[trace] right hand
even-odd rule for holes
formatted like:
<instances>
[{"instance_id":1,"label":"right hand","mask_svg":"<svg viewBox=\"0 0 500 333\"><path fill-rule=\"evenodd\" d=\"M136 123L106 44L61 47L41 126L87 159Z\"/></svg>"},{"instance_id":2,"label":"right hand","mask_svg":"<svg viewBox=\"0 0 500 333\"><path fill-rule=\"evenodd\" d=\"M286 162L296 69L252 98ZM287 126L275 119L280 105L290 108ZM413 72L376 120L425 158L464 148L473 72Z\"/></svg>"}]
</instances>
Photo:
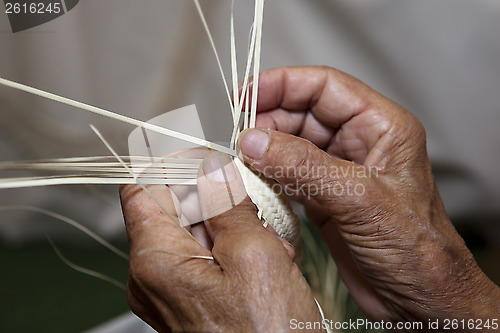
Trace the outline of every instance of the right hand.
<instances>
[{"instance_id":1,"label":"right hand","mask_svg":"<svg viewBox=\"0 0 500 333\"><path fill-rule=\"evenodd\" d=\"M466 319L473 318L492 319L500 315L500 291L478 267L473 257L448 219L435 184L426 150L425 131L417 119L407 111L354 78L334 69L318 67L276 69L260 74L257 126L263 128L244 131L240 137L240 157L267 176L275 179L285 187L305 197L306 208L323 235L337 264L339 272L355 300L365 314L374 320L397 321L422 321L427 323L428 319Z\"/></svg>"}]
</instances>

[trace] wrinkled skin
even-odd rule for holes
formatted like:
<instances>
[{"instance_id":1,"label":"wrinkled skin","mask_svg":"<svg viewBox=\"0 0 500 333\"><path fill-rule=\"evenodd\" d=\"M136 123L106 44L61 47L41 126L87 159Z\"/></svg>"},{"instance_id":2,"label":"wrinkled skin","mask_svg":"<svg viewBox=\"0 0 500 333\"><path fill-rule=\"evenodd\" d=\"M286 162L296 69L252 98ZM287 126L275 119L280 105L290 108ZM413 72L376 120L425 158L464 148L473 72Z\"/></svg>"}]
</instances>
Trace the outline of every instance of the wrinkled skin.
<instances>
[{"instance_id":1,"label":"wrinkled skin","mask_svg":"<svg viewBox=\"0 0 500 333\"><path fill-rule=\"evenodd\" d=\"M407 111L352 77L329 67L278 68L264 73L260 77L257 126L261 128L243 132L239 139L240 157L256 169L275 179L304 203L311 219L319 228L338 266L339 271L357 304L370 319L378 321L418 321L479 318L486 320L500 317L500 290L482 272L448 219L435 185L426 151L425 132L418 120ZM251 202L246 199L231 210L205 221L206 232L214 243L211 251L198 244L174 221L179 211L174 208L176 200L167 187L152 187L151 192L161 200L174 219L168 218L143 191L134 186L124 186L121 190L122 205L131 246L130 256L129 302L133 311L159 331L281 332L289 330L289 320L317 321L321 319L308 287L291 258L293 251L285 251L289 246L260 225ZM217 197L230 186L236 191L243 190L237 174L230 183L199 181L199 195L203 213L217 206ZM139 251L146 248L156 248L189 255L213 255L215 262L152 252L140 256Z\"/></svg>"},{"instance_id":2,"label":"wrinkled skin","mask_svg":"<svg viewBox=\"0 0 500 333\"><path fill-rule=\"evenodd\" d=\"M310 289L293 259L295 252L289 243L280 240L274 231L262 227L262 223L257 217L255 207L247 196L241 179L233 167L230 157L220 154L211 154L204 159L198 180L198 198L203 216L212 216L204 220L204 225L199 223L188 227L200 243L194 240L180 224L179 218L188 219L196 215L191 208L187 217L183 215L182 209L189 205L192 196L182 191L180 185L174 190L162 185L148 186L149 192L161 203L166 213L138 186L123 186L120 191L130 244L130 263L128 287L129 304L133 311L160 332L263 332L267 331L278 332L289 326L289 318L300 318L303 322L312 318L318 322L321 318ZM202 173L210 168L215 159L225 165L226 176L232 176L229 182L215 182ZM224 199L228 186L234 198L242 198L235 207L227 211ZM212 256L216 261L196 258L190 259L188 255L199 256Z\"/></svg>"}]
</instances>

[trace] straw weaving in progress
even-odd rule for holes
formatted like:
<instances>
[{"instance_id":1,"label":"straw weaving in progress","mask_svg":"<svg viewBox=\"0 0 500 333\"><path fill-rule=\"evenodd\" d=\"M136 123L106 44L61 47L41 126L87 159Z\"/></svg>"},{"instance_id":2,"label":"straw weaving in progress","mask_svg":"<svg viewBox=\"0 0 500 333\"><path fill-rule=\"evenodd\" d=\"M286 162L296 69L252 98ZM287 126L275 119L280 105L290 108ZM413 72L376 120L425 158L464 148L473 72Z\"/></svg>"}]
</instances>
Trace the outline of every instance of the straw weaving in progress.
<instances>
[{"instance_id":1,"label":"straw weaving in progress","mask_svg":"<svg viewBox=\"0 0 500 333\"><path fill-rule=\"evenodd\" d=\"M261 175L259 176L255 173L247 166L242 163L239 159L235 159L235 163L242 177L247 193L258 209L258 216L268 224L272 226L279 236L285 239L293 245L298 253L300 253L301 242L300 223L298 216L294 212L285 194L281 191L276 191L276 186L280 186L273 180Z\"/></svg>"},{"instance_id":2,"label":"straw weaving in progress","mask_svg":"<svg viewBox=\"0 0 500 333\"><path fill-rule=\"evenodd\" d=\"M145 122L60 96L16 82L0 78L0 84L35 95L133 125L148 131L183 140L195 145L205 147L234 156L237 137L242 129L254 128L256 123L257 104L264 0L255 0L254 20L250 32L249 47L245 67L245 72L241 91L239 85L234 30L233 13L231 12L231 85L233 92L232 99L212 37L201 7L198 1L194 0L198 12L213 49L228 98L233 120L233 129L229 147L224 146L168 128ZM139 176L131 171L131 156L119 157L96 128L91 125L94 131L118 161L111 162L110 157L93 157L77 159L60 159L19 163L3 163L0 168L13 170L18 169L60 171L72 171L73 173L63 175L59 174L39 177L9 178L0 180L0 188L9 188L69 184L127 184L136 183L142 186L149 184L161 184L170 185L183 184L196 185L197 171L201 160L194 161L165 159L158 156L140 156L146 165L149 158L160 159L162 163L157 167L148 167L148 173ZM279 184L263 175L257 175L235 157L234 162L241 175L248 194L258 209L258 216L275 230L279 236L287 240L300 252L300 222L288 201ZM253 71L253 84L250 88L250 75ZM178 166L184 162L188 166Z\"/></svg>"}]
</instances>

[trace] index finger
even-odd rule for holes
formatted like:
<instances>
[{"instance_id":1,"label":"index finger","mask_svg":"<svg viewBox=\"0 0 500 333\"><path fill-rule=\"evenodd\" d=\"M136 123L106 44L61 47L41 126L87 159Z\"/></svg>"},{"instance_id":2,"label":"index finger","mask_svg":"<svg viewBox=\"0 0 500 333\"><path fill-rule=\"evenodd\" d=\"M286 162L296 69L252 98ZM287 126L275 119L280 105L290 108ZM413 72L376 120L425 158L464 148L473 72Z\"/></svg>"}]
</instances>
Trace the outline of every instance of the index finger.
<instances>
[{"instance_id":1,"label":"index finger","mask_svg":"<svg viewBox=\"0 0 500 333\"><path fill-rule=\"evenodd\" d=\"M263 112L275 110L283 110L288 112L301 111L309 111L324 125L337 128L350 119L365 110L375 99L383 97L357 79L336 69L316 66L318 67L296 67L278 68L263 72L260 76L259 85L259 95L257 107L258 112Z\"/></svg>"},{"instance_id":2,"label":"index finger","mask_svg":"<svg viewBox=\"0 0 500 333\"><path fill-rule=\"evenodd\" d=\"M426 156L425 147L425 131L416 117L399 105L382 95L352 76L332 68L324 67L294 67L275 69L265 72L260 76L257 126L303 137L330 154L361 164L384 168L389 165L396 169L405 163L408 155L399 153L401 150L414 151L415 162L425 161L421 156ZM419 147L417 152L411 147Z\"/></svg>"}]
</instances>

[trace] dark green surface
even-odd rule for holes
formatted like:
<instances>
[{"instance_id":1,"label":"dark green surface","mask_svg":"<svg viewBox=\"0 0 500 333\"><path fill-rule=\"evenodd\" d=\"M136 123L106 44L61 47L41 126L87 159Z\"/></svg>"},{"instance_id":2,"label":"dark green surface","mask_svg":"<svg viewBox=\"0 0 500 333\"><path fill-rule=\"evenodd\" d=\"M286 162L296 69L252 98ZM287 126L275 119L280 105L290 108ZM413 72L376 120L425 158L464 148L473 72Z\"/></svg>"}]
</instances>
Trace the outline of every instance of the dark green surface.
<instances>
[{"instance_id":1,"label":"dark green surface","mask_svg":"<svg viewBox=\"0 0 500 333\"><path fill-rule=\"evenodd\" d=\"M61 261L47 242L45 244L18 249L6 247L0 244L1 271L0 278L0 333L33 332L68 333L85 331L127 311L126 292L108 283L72 270ZM127 262L121 258L101 247L75 247L57 244L60 251L74 263L113 277L125 283L127 278ZM475 245L470 235L475 233L465 230L459 230L475 254L481 266L496 283L500 282L500 275L497 263L500 252L499 247L485 246L489 243L481 239L480 246ZM320 242L320 236L316 229L309 225L303 225L304 231L309 230L310 241L317 244L314 251L304 253L304 260L314 264L320 271L325 267L324 263L328 255L325 245ZM338 307L345 309L345 318L364 318L350 297ZM119 246L126 251L126 244Z\"/></svg>"},{"instance_id":2,"label":"dark green surface","mask_svg":"<svg viewBox=\"0 0 500 333\"><path fill-rule=\"evenodd\" d=\"M1 271L0 280L0 332L4 333L25 332L38 332L63 333L81 332L128 311L126 292L108 283L72 270L61 261L47 242L46 244L19 249L6 248L0 244ZM125 283L127 278L127 262L123 259L103 248L81 248L57 245L61 252L74 263L113 277Z\"/></svg>"}]
</instances>

